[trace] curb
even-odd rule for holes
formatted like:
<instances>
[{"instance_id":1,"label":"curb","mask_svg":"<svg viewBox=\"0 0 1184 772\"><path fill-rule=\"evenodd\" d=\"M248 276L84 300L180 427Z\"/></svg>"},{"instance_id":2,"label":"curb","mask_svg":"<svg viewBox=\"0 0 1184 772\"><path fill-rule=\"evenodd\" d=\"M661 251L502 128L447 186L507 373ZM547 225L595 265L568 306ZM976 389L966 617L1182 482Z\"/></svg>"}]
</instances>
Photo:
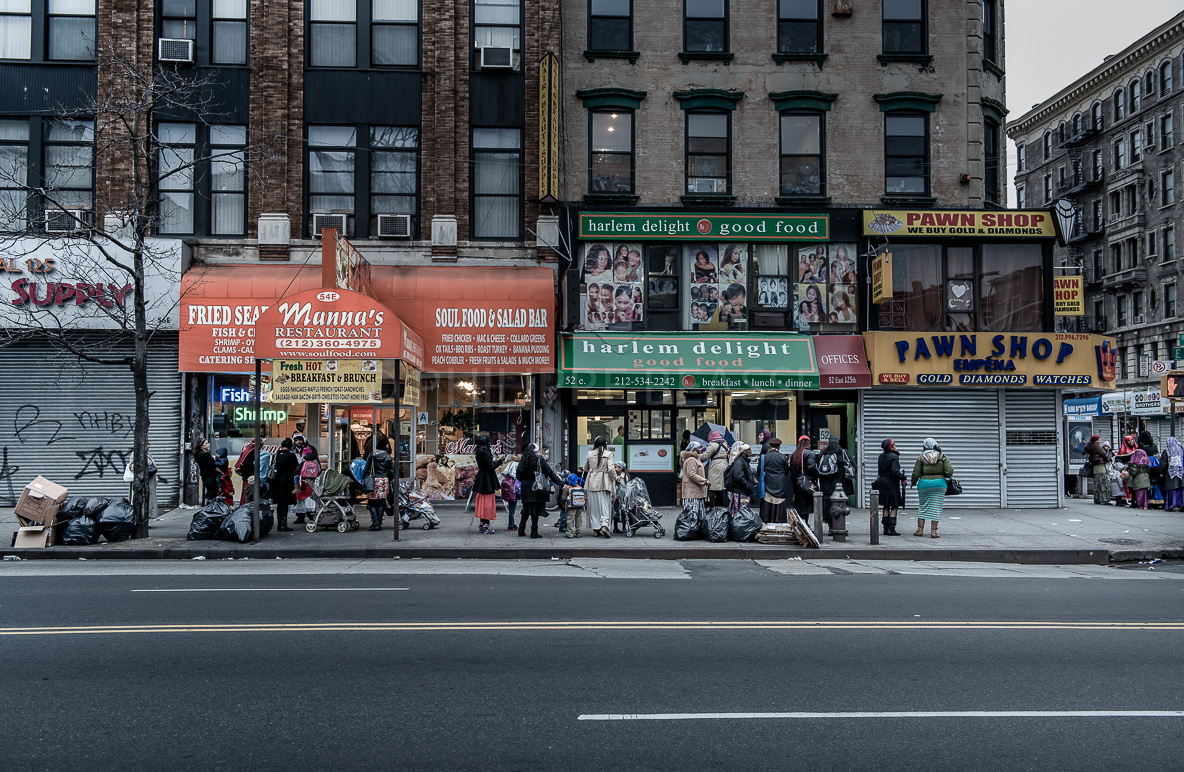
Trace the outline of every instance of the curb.
<instances>
[{"instance_id":1,"label":"curb","mask_svg":"<svg viewBox=\"0 0 1184 772\"><path fill-rule=\"evenodd\" d=\"M661 549L517 548L494 549L480 548L441 549L436 548L376 547L309 548L281 549L237 545L218 549L176 547L112 549L82 547L66 550L50 548L19 550L18 556L24 560L154 560L165 559L182 560L202 557L209 560L249 558L259 560L294 559L415 559L476 559L499 560L594 558L673 560L733 559L738 560L783 560L796 558L815 560L881 560L1000 563L1043 565L1105 565L1111 562L1147 559L1142 552L1129 556L1130 550L1114 553L1104 550L1045 549L895 549L889 550L820 548L814 549L728 544L708 546L691 546ZM1160 550L1155 556L1172 552L1184 557L1184 548L1177 550Z\"/></svg>"}]
</instances>

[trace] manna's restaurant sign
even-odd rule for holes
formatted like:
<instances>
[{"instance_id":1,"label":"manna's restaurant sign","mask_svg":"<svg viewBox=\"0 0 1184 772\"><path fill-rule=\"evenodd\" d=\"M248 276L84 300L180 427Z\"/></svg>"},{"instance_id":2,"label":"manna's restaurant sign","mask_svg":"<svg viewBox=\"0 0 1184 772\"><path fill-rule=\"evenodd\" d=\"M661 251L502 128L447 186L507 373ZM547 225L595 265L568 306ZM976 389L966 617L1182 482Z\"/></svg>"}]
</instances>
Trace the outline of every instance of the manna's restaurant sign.
<instances>
[{"instance_id":1,"label":"manna's restaurant sign","mask_svg":"<svg viewBox=\"0 0 1184 772\"><path fill-rule=\"evenodd\" d=\"M695 389L819 389L819 374L812 337L789 334L736 333L721 335L598 333L585 333L563 337L560 350L559 386L588 388Z\"/></svg>"},{"instance_id":2,"label":"manna's restaurant sign","mask_svg":"<svg viewBox=\"0 0 1184 772\"><path fill-rule=\"evenodd\" d=\"M367 359L403 358L406 341L411 340L416 352L423 352L422 339L407 328L390 310L373 298L345 289L326 290L310 289L278 300L275 304L263 311L258 320L254 352L256 357L278 359L320 359L325 357Z\"/></svg>"},{"instance_id":3,"label":"manna's restaurant sign","mask_svg":"<svg viewBox=\"0 0 1184 772\"><path fill-rule=\"evenodd\" d=\"M824 242L830 239L828 215L796 214L779 215L711 213L697 214L675 213L631 213L584 213L580 215L579 238L584 239L597 239L610 238L634 241L685 241L720 240L785 242L794 241Z\"/></svg>"},{"instance_id":4,"label":"manna's restaurant sign","mask_svg":"<svg viewBox=\"0 0 1184 772\"><path fill-rule=\"evenodd\" d=\"M1018 387L1088 387L1114 389L1114 370L1104 355L1114 347L1111 340L1100 335L1057 333L971 333L967 334L872 332L863 334L875 386L930 386L939 385Z\"/></svg>"},{"instance_id":5,"label":"manna's restaurant sign","mask_svg":"<svg viewBox=\"0 0 1184 772\"><path fill-rule=\"evenodd\" d=\"M863 236L874 236L1027 238L1057 238L1053 215L1047 211L994 211L880 210L863 211Z\"/></svg>"}]
</instances>

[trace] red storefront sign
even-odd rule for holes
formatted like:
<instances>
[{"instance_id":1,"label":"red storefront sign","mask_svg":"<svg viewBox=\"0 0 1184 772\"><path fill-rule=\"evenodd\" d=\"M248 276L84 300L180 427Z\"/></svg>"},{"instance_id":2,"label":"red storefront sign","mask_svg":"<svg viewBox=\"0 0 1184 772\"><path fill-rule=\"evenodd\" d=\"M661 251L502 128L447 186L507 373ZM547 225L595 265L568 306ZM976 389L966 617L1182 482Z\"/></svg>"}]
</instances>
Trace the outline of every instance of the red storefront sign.
<instances>
[{"instance_id":1,"label":"red storefront sign","mask_svg":"<svg viewBox=\"0 0 1184 772\"><path fill-rule=\"evenodd\" d=\"M392 311L374 298L347 289L311 289L282 298L262 312L258 320L254 354L259 358L286 359L356 358L403 359L404 341L411 343L410 348L422 351L422 341L414 331L407 328Z\"/></svg>"},{"instance_id":2,"label":"red storefront sign","mask_svg":"<svg viewBox=\"0 0 1184 772\"><path fill-rule=\"evenodd\" d=\"M820 377L820 388L867 388L871 386L871 377L862 337L858 335L816 335L814 341Z\"/></svg>"}]
</instances>

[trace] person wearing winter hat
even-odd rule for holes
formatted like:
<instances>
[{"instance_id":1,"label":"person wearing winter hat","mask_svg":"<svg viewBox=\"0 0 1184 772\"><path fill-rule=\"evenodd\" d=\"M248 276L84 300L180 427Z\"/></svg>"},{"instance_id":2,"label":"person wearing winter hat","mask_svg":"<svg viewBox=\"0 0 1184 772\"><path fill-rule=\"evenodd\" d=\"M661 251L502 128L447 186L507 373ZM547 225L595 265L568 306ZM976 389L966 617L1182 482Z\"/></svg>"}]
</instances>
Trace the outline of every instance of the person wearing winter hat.
<instances>
[{"instance_id":1,"label":"person wearing winter hat","mask_svg":"<svg viewBox=\"0 0 1184 772\"><path fill-rule=\"evenodd\" d=\"M727 505L724 481L724 474L728 464L728 453L729 449L722 433L716 429L709 433L707 448L700 455L700 459L706 467L708 482L707 507L718 507Z\"/></svg>"},{"instance_id":2,"label":"person wearing winter hat","mask_svg":"<svg viewBox=\"0 0 1184 772\"><path fill-rule=\"evenodd\" d=\"M879 492L879 502L882 508L881 522L885 536L899 536L896 527L898 510L903 504L902 483L907 479L900 466L899 455L893 439L884 439L881 445L883 451L878 457L878 475L872 487Z\"/></svg>"},{"instance_id":3,"label":"person wearing winter hat","mask_svg":"<svg viewBox=\"0 0 1184 772\"><path fill-rule=\"evenodd\" d=\"M793 478L790 472L790 460L780 452L782 442L779 438L773 437L768 440L769 450L763 455L764 494L760 504L760 519L766 523L787 523L787 500L794 500Z\"/></svg>"},{"instance_id":4,"label":"person wearing winter hat","mask_svg":"<svg viewBox=\"0 0 1184 772\"><path fill-rule=\"evenodd\" d=\"M817 459L811 448L811 441L808 435L801 435L798 440L796 448L790 458L790 474L793 479L794 495L794 507L803 521L808 524L810 515L813 514L813 492L817 477Z\"/></svg>"},{"instance_id":5,"label":"person wearing winter hat","mask_svg":"<svg viewBox=\"0 0 1184 772\"><path fill-rule=\"evenodd\" d=\"M953 476L952 463L939 448L936 441L928 437L923 444L923 451L915 462L910 483L918 489L918 526L914 536L924 536L924 521L929 520L931 524L931 538L939 538L938 527L941 518L947 486L947 480Z\"/></svg>"}]
</instances>

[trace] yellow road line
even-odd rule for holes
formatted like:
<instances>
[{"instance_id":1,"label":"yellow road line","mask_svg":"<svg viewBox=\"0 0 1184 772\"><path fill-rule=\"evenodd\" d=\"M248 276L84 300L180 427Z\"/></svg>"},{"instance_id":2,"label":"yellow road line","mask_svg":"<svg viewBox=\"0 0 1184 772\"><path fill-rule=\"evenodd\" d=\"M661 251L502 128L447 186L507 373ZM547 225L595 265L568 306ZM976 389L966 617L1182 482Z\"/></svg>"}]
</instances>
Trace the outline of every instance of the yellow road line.
<instances>
[{"instance_id":1,"label":"yellow road line","mask_svg":"<svg viewBox=\"0 0 1184 772\"><path fill-rule=\"evenodd\" d=\"M671 621L578 621L574 622L384 622L267 623L128 625L0 628L0 636L65 635L103 635L169 633L305 632L383 632L562 631L630 630L637 631L686 630L1054 630L1091 630L1184 631L1184 622L1064 622L974 621L963 622L819 621L685 622Z\"/></svg>"}]
</instances>

